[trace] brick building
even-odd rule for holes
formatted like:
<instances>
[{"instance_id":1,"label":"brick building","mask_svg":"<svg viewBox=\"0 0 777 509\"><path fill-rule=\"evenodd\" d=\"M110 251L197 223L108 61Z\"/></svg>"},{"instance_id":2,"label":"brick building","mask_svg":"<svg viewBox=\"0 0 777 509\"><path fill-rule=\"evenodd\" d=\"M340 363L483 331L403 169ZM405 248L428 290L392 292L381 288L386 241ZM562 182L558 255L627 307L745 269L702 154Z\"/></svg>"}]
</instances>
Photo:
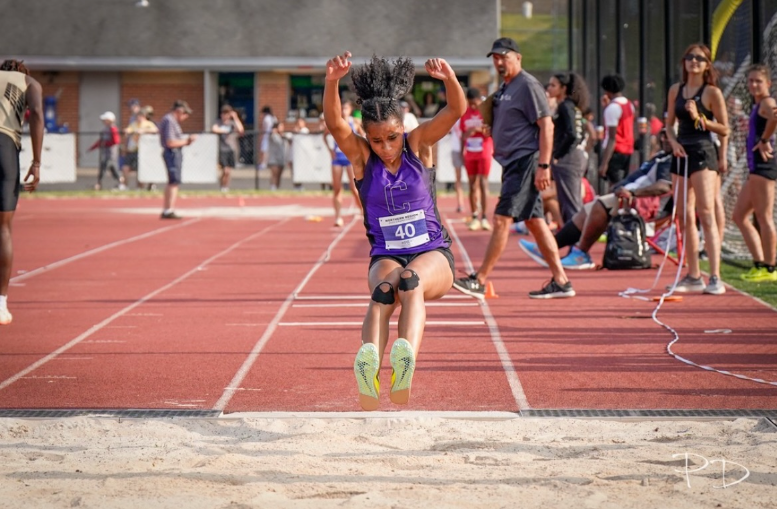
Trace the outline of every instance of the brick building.
<instances>
[{"instance_id":1,"label":"brick building","mask_svg":"<svg viewBox=\"0 0 777 509\"><path fill-rule=\"evenodd\" d=\"M262 107L269 104L277 118L286 119L300 112L311 119L320 109L325 60L348 49L358 64L374 54L412 57L419 70L413 94L420 103L425 95L436 93L441 84L423 74L423 61L432 55L448 59L465 84L487 88L493 80L490 60L484 56L499 33L499 2L495 0L474 3L468 0L396 0L391 3L357 0L113 0L0 0L0 12L13 13L0 19L0 58L23 58L43 87L45 96L57 96L57 122L73 132L94 133L101 129L100 114L108 109L116 113L119 125L127 124L127 103L132 97L155 109L157 121L177 98L186 99L195 111L183 127L188 131L209 130L221 103L228 102L241 111L250 129ZM84 152L94 139L87 135L79 137L79 165L92 166L94 154Z\"/></svg>"}]
</instances>

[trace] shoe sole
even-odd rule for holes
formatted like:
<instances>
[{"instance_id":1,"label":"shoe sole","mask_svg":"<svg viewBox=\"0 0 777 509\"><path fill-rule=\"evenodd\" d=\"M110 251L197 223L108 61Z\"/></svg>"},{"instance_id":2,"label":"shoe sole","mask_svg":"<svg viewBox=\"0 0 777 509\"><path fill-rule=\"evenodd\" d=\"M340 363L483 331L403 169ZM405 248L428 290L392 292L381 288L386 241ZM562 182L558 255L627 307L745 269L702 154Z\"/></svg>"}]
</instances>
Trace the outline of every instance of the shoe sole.
<instances>
[{"instance_id":1,"label":"shoe sole","mask_svg":"<svg viewBox=\"0 0 777 509\"><path fill-rule=\"evenodd\" d=\"M562 265L563 269L568 270L588 270L593 269L596 267L595 263L592 262L570 266L566 266Z\"/></svg>"},{"instance_id":2,"label":"shoe sole","mask_svg":"<svg viewBox=\"0 0 777 509\"><path fill-rule=\"evenodd\" d=\"M411 388L412 378L414 373L415 365L414 351L411 344L406 340L401 338L396 340L391 350L390 359L392 367L392 381L390 395L390 400L396 404L407 404L409 400Z\"/></svg>"},{"instance_id":3,"label":"shoe sole","mask_svg":"<svg viewBox=\"0 0 777 509\"><path fill-rule=\"evenodd\" d=\"M702 294L711 295L722 295L726 293L726 288L722 286L717 290L708 291L705 287L705 289Z\"/></svg>"},{"instance_id":4,"label":"shoe sole","mask_svg":"<svg viewBox=\"0 0 777 509\"><path fill-rule=\"evenodd\" d=\"M361 407L367 411L373 411L377 409L379 404L379 383L378 379L379 365L379 354L377 348L373 343L367 343L362 345L357 353L354 363L354 373L356 378L359 394L359 402Z\"/></svg>"},{"instance_id":5,"label":"shoe sole","mask_svg":"<svg viewBox=\"0 0 777 509\"><path fill-rule=\"evenodd\" d=\"M706 288L707 287L703 287L690 289L683 288L678 286L674 289L674 293L703 293ZM672 286L668 286L665 288L667 292L668 291L672 290Z\"/></svg>"},{"instance_id":6,"label":"shoe sole","mask_svg":"<svg viewBox=\"0 0 777 509\"><path fill-rule=\"evenodd\" d=\"M547 263L543 258L536 255L527 248L519 240L518 244L521 249L525 253L534 261L540 265L544 267L548 267Z\"/></svg>"},{"instance_id":7,"label":"shoe sole","mask_svg":"<svg viewBox=\"0 0 777 509\"><path fill-rule=\"evenodd\" d=\"M535 295L529 294L529 297L533 299L545 299L566 298L570 298L576 296L576 292L573 290L566 292L556 292L548 294Z\"/></svg>"},{"instance_id":8,"label":"shoe sole","mask_svg":"<svg viewBox=\"0 0 777 509\"><path fill-rule=\"evenodd\" d=\"M484 299L485 297L484 293L475 292L465 287L461 286L458 285L454 282L452 286L457 290L469 296L479 299Z\"/></svg>"}]
</instances>

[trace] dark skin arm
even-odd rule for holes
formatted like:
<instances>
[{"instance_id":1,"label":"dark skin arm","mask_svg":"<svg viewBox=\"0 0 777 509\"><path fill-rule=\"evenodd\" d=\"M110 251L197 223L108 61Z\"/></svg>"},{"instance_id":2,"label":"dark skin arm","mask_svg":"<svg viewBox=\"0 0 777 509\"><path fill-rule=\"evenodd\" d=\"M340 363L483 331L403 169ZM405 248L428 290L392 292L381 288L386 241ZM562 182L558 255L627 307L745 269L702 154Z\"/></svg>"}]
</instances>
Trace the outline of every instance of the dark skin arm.
<instances>
[{"instance_id":1,"label":"dark skin arm","mask_svg":"<svg viewBox=\"0 0 777 509\"><path fill-rule=\"evenodd\" d=\"M44 132L44 118L42 100L42 89L39 83L28 75L27 80L26 100L30 114L28 120L32 145L33 161L24 179L24 189L29 192L33 192L37 187L40 180L40 169L42 148Z\"/></svg>"}]
</instances>

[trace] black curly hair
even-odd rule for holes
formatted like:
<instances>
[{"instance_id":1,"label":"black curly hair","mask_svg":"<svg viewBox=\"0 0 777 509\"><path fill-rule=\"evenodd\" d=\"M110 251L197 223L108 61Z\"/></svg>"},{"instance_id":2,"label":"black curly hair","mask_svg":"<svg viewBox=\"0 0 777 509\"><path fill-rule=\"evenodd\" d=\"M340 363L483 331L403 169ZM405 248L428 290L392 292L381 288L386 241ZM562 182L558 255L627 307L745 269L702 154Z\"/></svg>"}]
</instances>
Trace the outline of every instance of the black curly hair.
<instances>
[{"instance_id":1,"label":"black curly hair","mask_svg":"<svg viewBox=\"0 0 777 509\"><path fill-rule=\"evenodd\" d=\"M22 61L10 59L4 61L0 66L0 70L5 71L11 71L20 72L29 75L29 71Z\"/></svg>"},{"instance_id":2,"label":"black curly hair","mask_svg":"<svg viewBox=\"0 0 777 509\"><path fill-rule=\"evenodd\" d=\"M374 55L368 63L355 67L352 72L352 81L354 90L358 98L356 103L361 105L362 121L365 129L369 124L383 122L391 118L396 118L402 124L403 116L403 110L400 104L403 96L410 91L414 80L415 70L411 58L400 58L392 62L385 58Z\"/></svg>"},{"instance_id":3,"label":"black curly hair","mask_svg":"<svg viewBox=\"0 0 777 509\"><path fill-rule=\"evenodd\" d=\"M566 94L581 111L587 110L589 106L589 94L587 85L584 79L579 75L573 72L555 74L554 76L566 90Z\"/></svg>"}]
</instances>

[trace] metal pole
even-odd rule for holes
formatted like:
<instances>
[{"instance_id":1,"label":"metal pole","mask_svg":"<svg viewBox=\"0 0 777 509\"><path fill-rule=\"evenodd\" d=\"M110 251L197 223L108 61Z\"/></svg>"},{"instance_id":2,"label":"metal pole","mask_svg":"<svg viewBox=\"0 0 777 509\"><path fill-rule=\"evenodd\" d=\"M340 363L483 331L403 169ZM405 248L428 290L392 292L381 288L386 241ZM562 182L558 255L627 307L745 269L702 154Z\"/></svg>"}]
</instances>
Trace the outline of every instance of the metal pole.
<instances>
[{"instance_id":1,"label":"metal pole","mask_svg":"<svg viewBox=\"0 0 777 509\"><path fill-rule=\"evenodd\" d=\"M574 9L573 0L568 0L568 67L569 71L574 69L574 58L573 54L574 48L573 40L574 34Z\"/></svg>"},{"instance_id":2,"label":"metal pole","mask_svg":"<svg viewBox=\"0 0 777 509\"><path fill-rule=\"evenodd\" d=\"M762 53L763 39L763 21L762 17L763 5L761 0L752 0L752 31L753 35L751 52L752 56L752 63L760 63L763 57Z\"/></svg>"},{"instance_id":3,"label":"metal pole","mask_svg":"<svg viewBox=\"0 0 777 509\"><path fill-rule=\"evenodd\" d=\"M616 42L616 55L615 70L617 74L623 76L623 60L624 56L623 39L623 30L621 0L615 0L615 22Z\"/></svg>"},{"instance_id":4,"label":"metal pole","mask_svg":"<svg viewBox=\"0 0 777 509\"><path fill-rule=\"evenodd\" d=\"M664 0L664 89L664 99L665 101L673 80L673 68L674 66L673 43L674 16L672 14L672 0ZM668 105L664 104L663 112L667 112Z\"/></svg>"},{"instance_id":5,"label":"metal pole","mask_svg":"<svg viewBox=\"0 0 777 509\"><path fill-rule=\"evenodd\" d=\"M592 98L595 102L595 110L597 114L597 125L601 126L603 124L602 119L602 110L599 90L602 77L602 32L601 9L601 0L595 0L595 29L596 81L594 90L592 94ZM596 183L595 187L599 195L604 193L604 183L597 170L596 175ZM599 150L597 156L597 169L601 156L601 150L602 146L601 141L596 144ZM597 128L597 133L600 131Z\"/></svg>"},{"instance_id":6,"label":"metal pole","mask_svg":"<svg viewBox=\"0 0 777 509\"><path fill-rule=\"evenodd\" d=\"M588 0L582 0L581 36L580 39L582 57L579 70L587 77L588 75L588 32Z\"/></svg>"},{"instance_id":7,"label":"metal pole","mask_svg":"<svg viewBox=\"0 0 777 509\"><path fill-rule=\"evenodd\" d=\"M641 121L637 123L642 131L644 121L645 125L645 132L641 132L640 137L641 142L640 147L640 164L646 160L648 155L650 134L650 126L646 118L646 103L647 95L646 91L647 81L647 61L648 39L647 6L647 0L639 0L638 8L639 10L639 39L640 43L639 54L639 115Z\"/></svg>"},{"instance_id":8,"label":"metal pole","mask_svg":"<svg viewBox=\"0 0 777 509\"><path fill-rule=\"evenodd\" d=\"M702 30L702 39L703 43L709 47L711 46L711 33L712 15L712 11L711 0L702 0L701 4Z\"/></svg>"}]
</instances>

